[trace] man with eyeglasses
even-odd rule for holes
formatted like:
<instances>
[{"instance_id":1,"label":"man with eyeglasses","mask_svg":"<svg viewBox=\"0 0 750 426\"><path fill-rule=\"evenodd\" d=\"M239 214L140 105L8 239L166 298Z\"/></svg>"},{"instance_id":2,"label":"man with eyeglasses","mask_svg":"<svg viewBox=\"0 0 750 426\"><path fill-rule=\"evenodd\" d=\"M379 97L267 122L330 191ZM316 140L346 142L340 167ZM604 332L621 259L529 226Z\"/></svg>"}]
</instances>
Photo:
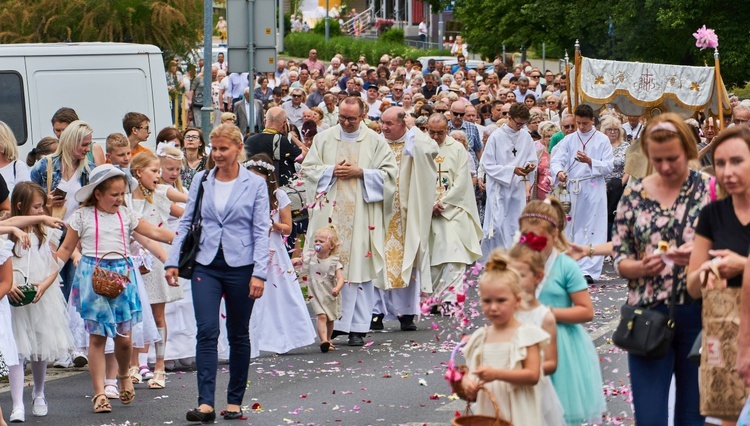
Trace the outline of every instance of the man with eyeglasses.
<instances>
[{"instance_id":1,"label":"man with eyeglasses","mask_svg":"<svg viewBox=\"0 0 750 426\"><path fill-rule=\"evenodd\" d=\"M437 91L437 87L435 83L435 75L430 73L429 73L424 76L425 85L422 88L422 93L427 101L433 101Z\"/></svg>"},{"instance_id":2,"label":"man with eyeglasses","mask_svg":"<svg viewBox=\"0 0 750 426\"><path fill-rule=\"evenodd\" d=\"M435 66L436 62L435 59L428 59L427 63L427 67L423 70L423 75L426 76L427 74L431 74L435 70Z\"/></svg>"},{"instance_id":3,"label":"man with eyeglasses","mask_svg":"<svg viewBox=\"0 0 750 426\"><path fill-rule=\"evenodd\" d=\"M453 65L452 70L451 68L451 73L454 74L459 71L459 70L464 72L466 74L468 71L466 64L466 60L465 56L462 54L457 56L457 64Z\"/></svg>"},{"instance_id":4,"label":"man with eyeglasses","mask_svg":"<svg viewBox=\"0 0 750 426\"><path fill-rule=\"evenodd\" d=\"M145 152L153 152L149 149L139 143L147 141L151 133L150 126L150 119L144 114L136 112L129 112L122 118L123 129L126 133L128 139L130 143L131 151L131 157L135 157L138 153Z\"/></svg>"},{"instance_id":5,"label":"man with eyeglasses","mask_svg":"<svg viewBox=\"0 0 750 426\"><path fill-rule=\"evenodd\" d=\"M440 114L433 114L428 121L428 134L437 143L439 151L435 160L438 171L437 194L433 193L432 217L429 244L432 285L431 289L433 305L441 305L444 315L452 311L451 306L457 302L457 295L464 292L463 279L467 266L479 259L482 255L480 242L482 231L465 148L462 144L448 135L448 120Z\"/></svg>"},{"instance_id":6,"label":"man with eyeglasses","mask_svg":"<svg viewBox=\"0 0 750 426\"><path fill-rule=\"evenodd\" d=\"M554 84L555 76L550 70L546 70L545 73L545 81L543 85L544 89L546 91L546 87Z\"/></svg>"},{"instance_id":7,"label":"man with eyeglasses","mask_svg":"<svg viewBox=\"0 0 750 426\"><path fill-rule=\"evenodd\" d=\"M404 91L404 87L403 82L398 81L394 83L389 94L384 99L391 103L392 106L402 106Z\"/></svg>"},{"instance_id":8,"label":"man with eyeglasses","mask_svg":"<svg viewBox=\"0 0 750 426\"><path fill-rule=\"evenodd\" d=\"M486 181L486 199L483 229L482 254L485 260L495 248L509 249L513 244L513 237L519 228L518 220L525 206L530 194L532 179L526 177L534 170L538 162L533 139L525 127L530 117L529 109L524 104L513 104L509 109L508 122L492 133L488 139L481 162Z\"/></svg>"},{"instance_id":9,"label":"man with eyeglasses","mask_svg":"<svg viewBox=\"0 0 750 426\"><path fill-rule=\"evenodd\" d=\"M301 129L303 121L302 116L303 111L310 109L303 102L303 90L300 88L294 88L291 92L291 100L282 104L282 108L286 113L290 123L294 125L299 129Z\"/></svg>"},{"instance_id":10,"label":"man with eyeglasses","mask_svg":"<svg viewBox=\"0 0 750 426\"><path fill-rule=\"evenodd\" d=\"M469 145L469 151L477 165L481 159L483 147L477 126L473 123L465 120L466 106L463 100L459 100L451 104L450 109L451 118L448 126L450 131L457 130L461 130L466 133Z\"/></svg>"},{"instance_id":11,"label":"man with eyeglasses","mask_svg":"<svg viewBox=\"0 0 750 426\"><path fill-rule=\"evenodd\" d=\"M572 200L572 208L569 215L572 219L566 227L566 238L576 244L588 246L605 243L607 239L607 201L605 176L612 172L614 165L614 157L611 145L608 137L594 128L594 110L589 106L584 104L577 107L574 114L577 131L564 137L551 153L550 170L556 181L566 186ZM577 262L589 285L600 277L604 257L585 257Z\"/></svg>"},{"instance_id":12,"label":"man with eyeglasses","mask_svg":"<svg viewBox=\"0 0 750 426\"><path fill-rule=\"evenodd\" d=\"M402 331L412 331L417 329L413 318L420 313L420 293L431 293L429 241L431 216L434 199L435 183L438 177L436 164L434 160L438 152L437 146L427 135L415 128L407 129L406 114L402 107L391 107L384 112L381 119L382 133L396 160L395 193L389 206L392 213L386 220L385 247L385 263L383 271L375 281L375 304L373 310L371 330L383 330L383 319L399 320Z\"/></svg>"},{"instance_id":13,"label":"man with eyeglasses","mask_svg":"<svg viewBox=\"0 0 750 426\"><path fill-rule=\"evenodd\" d=\"M348 334L350 346L364 346L363 338L370 328L375 299L373 283L385 262L383 246L387 224L385 214L385 205L390 205L395 188L394 180L397 173L395 158L385 139L362 124L366 112L363 100L355 97L348 97L339 104L339 123L333 127L318 133L302 165L302 171L308 203L316 205L308 211L310 215L305 250L311 251L314 234L320 229L335 225L339 236L339 260L344 267L343 274L347 283L341 291L342 317L334 323L334 335Z\"/></svg>"},{"instance_id":14,"label":"man with eyeglasses","mask_svg":"<svg viewBox=\"0 0 750 426\"><path fill-rule=\"evenodd\" d=\"M554 134L550 139L548 150L550 154L554 148L564 137L574 133L576 130L575 116L572 114L564 114L562 120L560 127L562 130Z\"/></svg>"}]
</instances>

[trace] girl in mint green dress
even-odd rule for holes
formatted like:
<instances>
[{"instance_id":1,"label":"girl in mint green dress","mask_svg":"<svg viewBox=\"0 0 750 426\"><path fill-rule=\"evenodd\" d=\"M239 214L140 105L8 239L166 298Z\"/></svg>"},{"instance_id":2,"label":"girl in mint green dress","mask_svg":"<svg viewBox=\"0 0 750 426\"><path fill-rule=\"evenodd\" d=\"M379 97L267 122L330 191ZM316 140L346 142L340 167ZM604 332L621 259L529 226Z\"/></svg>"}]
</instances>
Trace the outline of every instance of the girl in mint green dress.
<instances>
[{"instance_id":1,"label":"girl in mint green dress","mask_svg":"<svg viewBox=\"0 0 750 426\"><path fill-rule=\"evenodd\" d=\"M602 415L606 410L599 360L592 339L581 324L593 320L594 311L586 281L575 261L558 250L563 250L567 245L562 232L566 222L566 216L559 202L552 197L544 201L532 201L528 203L519 219L522 238L546 237L546 244L542 252L546 258L544 281L537 287L537 297L540 302L550 308L558 324L557 336L558 356L557 371L550 376L564 410L564 418L568 425L579 425L583 423L600 423Z\"/></svg>"}]
</instances>

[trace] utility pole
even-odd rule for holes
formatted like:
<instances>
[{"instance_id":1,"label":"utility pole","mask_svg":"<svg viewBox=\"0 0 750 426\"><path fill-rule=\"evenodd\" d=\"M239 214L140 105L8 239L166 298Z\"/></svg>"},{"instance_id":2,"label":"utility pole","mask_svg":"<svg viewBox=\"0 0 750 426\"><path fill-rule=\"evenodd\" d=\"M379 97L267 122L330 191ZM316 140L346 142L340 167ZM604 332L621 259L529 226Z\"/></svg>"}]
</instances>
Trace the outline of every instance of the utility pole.
<instances>
[{"instance_id":1,"label":"utility pole","mask_svg":"<svg viewBox=\"0 0 750 426\"><path fill-rule=\"evenodd\" d=\"M201 109L201 129L204 135L209 135L212 129L211 114L213 110L213 103L211 94L212 78L212 48L213 26L213 4L212 0L204 0L204 40L203 53L204 65L202 70L203 74L203 105Z\"/></svg>"}]
</instances>

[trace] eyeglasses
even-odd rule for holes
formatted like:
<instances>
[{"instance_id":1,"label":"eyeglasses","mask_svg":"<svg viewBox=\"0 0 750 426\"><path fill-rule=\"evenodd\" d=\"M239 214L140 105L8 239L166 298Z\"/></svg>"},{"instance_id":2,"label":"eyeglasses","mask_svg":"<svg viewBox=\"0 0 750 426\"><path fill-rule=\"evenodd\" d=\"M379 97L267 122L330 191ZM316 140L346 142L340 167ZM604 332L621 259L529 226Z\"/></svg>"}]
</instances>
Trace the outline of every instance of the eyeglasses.
<instances>
[{"instance_id":1,"label":"eyeglasses","mask_svg":"<svg viewBox=\"0 0 750 426\"><path fill-rule=\"evenodd\" d=\"M546 101L546 103L550 105L554 105L558 103L555 101Z\"/></svg>"},{"instance_id":2,"label":"eyeglasses","mask_svg":"<svg viewBox=\"0 0 750 426\"><path fill-rule=\"evenodd\" d=\"M358 63L363 64L366 62L363 60L359 60Z\"/></svg>"},{"instance_id":3,"label":"eyeglasses","mask_svg":"<svg viewBox=\"0 0 750 426\"><path fill-rule=\"evenodd\" d=\"M502 116L506 116L510 113L507 111L502 111L501 114Z\"/></svg>"},{"instance_id":4,"label":"eyeglasses","mask_svg":"<svg viewBox=\"0 0 750 426\"><path fill-rule=\"evenodd\" d=\"M447 113L447 109L436 109L435 111L439 113L443 113L443 115L446 111Z\"/></svg>"},{"instance_id":5,"label":"eyeglasses","mask_svg":"<svg viewBox=\"0 0 750 426\"><path fill-rule=\"evenodd\" d=\"M395 92L401 92L404 90L400 88L393 88L392 91Z\"/></svg>"},{"instance_id":6,"label":"eyeglasses","mask_svg":"<svg viewBox=\"0 0 750 426\"><path fill-rule=\"evenodd\" d=\"M465 116L465 113L463 113L451 111L451 115L455 116L456 117L461 117Z\"/></svg>"},{"instance_id":7,"label":"eyeglasses","mask_svg":"<svg viewBox=\"0 0 750 426\"><path fill-rule=\"evenodd\" d=\"M303 96L300 94L293 94L292 97L294 98L298 98Z\"/></svg>"},{"instance_id":8,"label":"eyeglasses","mask_svg":"<svg viewBox=\"0 0 750 426\"><path fill-rule=\"evenodd\" d=\"M574 129L575 127L575 125L563 125L563 128L566 129Z\"/></svg>"},{"instance_id":9,"label":"eyeglasses","mask_svg":"<svg viewBox=\"0 0 750 426\"><path fill-rule=\"evenodd\" d=\"M521 127L525 126L528 122L524 121L525 122L519 122L515 120L515 119L511 117L510 120L514 122L517 126Z\"/></svg>"},{"instance_id":10,"label":"eyeglasses","mask_svg":"<svg viewBox=\"0 0 750 426\"><path fill-rule=\"evenodd\" d=\"M149 131L150 130L150 126L136 126L137 129Z\"/></svg>"},{"instance_id":11,"label":"eyeglasses","mask_svg":"<svg viewBox=\"0 0 750 426\"><path fill-rule=\"evenodd\" d=\"M428 133L431 136L441 136L446 134L446 131L435 131L429 130Z\"/></svg>"},{"instance_id":12,"label":"eyeglasses","mask_svg":"<svg viewBox=\"0 0 750 426\"><path fill-rule=\"evenodd\" d=\"M347 122L351 124L355 123L359 118L360 117L348 117L341 115L339 115L339 121L342 122L346 121Z\"/></svg>"},{"instance_id":13,"label":"eyeglasses","mask_svg":"<svg viewBox=\"0 0 750 426\"><path fill-rule=\"evenodd\" d=\"M199 140L200 138L200 136L196 135L186 135L185 137L184 135L184 140Z\"/></svg>"},{"instance_id":14,"label":"eyeglasses","mask_svg":"<svg viewBox=\"0 0 750 426\"><path fill-rule=\"evenodd\" d=\"M746 120L736 118L731 121L736 125L739 125L744 124L750 121L750 119L744 119Z\"/></svg>"},{"instance_id":15,"label":"eyeglasses","mask_svg":"<svg viewBox=\"0 0 750 426\"><path fill-rule=\"evenodd\" d=\"M536 79L538 79L542 76L538 75L531 75L530 77Z\"/></svg>"}]
</instances>

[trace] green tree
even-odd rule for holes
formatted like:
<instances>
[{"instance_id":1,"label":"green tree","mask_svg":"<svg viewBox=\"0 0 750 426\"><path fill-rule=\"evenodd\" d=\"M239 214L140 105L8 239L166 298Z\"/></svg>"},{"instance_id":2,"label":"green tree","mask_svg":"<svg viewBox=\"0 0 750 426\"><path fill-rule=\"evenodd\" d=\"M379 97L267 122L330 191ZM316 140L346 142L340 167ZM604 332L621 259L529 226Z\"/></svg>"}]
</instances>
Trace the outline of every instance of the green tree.
<instances>
[{"instance_id":1,"label":"green tree","mask_svg":"<svg viewBox=\"0 0 750 426\"><path fill-rule=\"evenodd\" d=\"M0 42L5 43L74 41L78 42L95 41L155 44L168 53L177 54L184 54L202 41L203 2L199 0L0 0Z\"/></svg>"},{"instance_id":2,"label":"green tree","mask_svg":"<svg viewBox=\"0 0 750 426\"><path fill-rule=\"evenodd\" d=\"M539 49L542 42L546 42L548 55L561 57L566 48L572 59L575 40L580 40L582 54L587 57L612 59L612 40L615 58L621 60L701 66L705 64L713 65L713 51L696 49L692 33L703 25L715 29L719 37L722 76L726 84L744 85L750 78L750 69L745 66L750 58L747 23L750 19L750 1L721 2L718 6L714 0L612 0L605 2L582 0L533 0L521 2L509 0L456 0L454 10L455 18L464 24L463 35L471 50L492 58L502 51L503 43L511 51L518 51L521 46ZM435 11L445 6L448 0L428 0ZM613 35L608 34L610 18L613 24Z\"/></svg>"}]
</instances>

